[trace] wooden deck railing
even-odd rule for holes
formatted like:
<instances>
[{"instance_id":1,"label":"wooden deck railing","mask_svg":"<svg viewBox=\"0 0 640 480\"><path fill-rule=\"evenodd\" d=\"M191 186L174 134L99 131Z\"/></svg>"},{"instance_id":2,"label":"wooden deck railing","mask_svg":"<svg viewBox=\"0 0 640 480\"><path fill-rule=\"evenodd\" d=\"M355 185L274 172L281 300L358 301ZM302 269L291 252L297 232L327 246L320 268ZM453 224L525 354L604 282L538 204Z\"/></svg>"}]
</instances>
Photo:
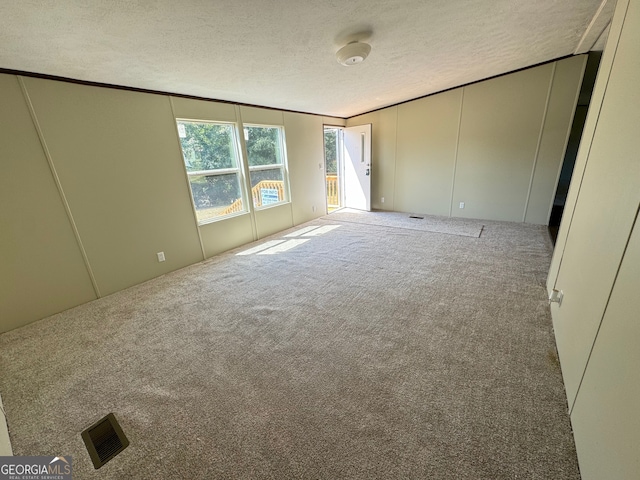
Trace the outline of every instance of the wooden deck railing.
<instances>
[{"instance_id":1,"label":"wooden deck railing","mask_svg":"<svg viewBox=\"0 0 640 480\"><path fill-rule=\"evenodd\" d=\"M220 214L221 216L243 211L242 198L239 198L233 202L230 206L223 210Z\"/></svg>"},{"instance_id":2,"label":"wooden deck railing","mask_svg":"<svg viewBox=\"0 0 640 480\"><path fill-rule=\"evenodd\" d=\"M275 189L278 194L278 201L284 201L284 182L280 180L262 180L251 189L254 206L257 207L262 206L262 198L260 192L262 188L269 189ZM232 203L229 207L222 211L221 215L225 215L243 211L242 198L239 198Z\"/></svg>"},{"instance_id":3,"label":"wooden deck railing","mask_svg":"<svg viewBox=\"0 0 640 480\"><path fill-rule=\"evenodd\" d=\"M284 201L284 185L283 181L275 180L263 180L254 186L251 191L255 208L262 206L262 199L260 191L262 188L269 189L275 189L278 193L278 201ZM339 195L338 176L330 174L326 176L327 192L327 203L329 208L335 208L339 207ZM242 198L238 198L228 207L219 214L224 215L243 211Z\"/></svg>"},{"instance_id":4,"label":"wooden deck railing","mask_svg":"<svg viewBox=\"0 0 640 480\"><path fill-rule=\"evenodd\" d=\"M329 208L334 207L339 207L339 195L338 176L336 175L329 174L326 176L327 194L327 204Z\"/></svg>"},{"instance_id":5,"label":"wooden deck railing","mask_svg":"<svg viewBox=\"0 0 640 480\"><path fill-rule=\"evenodd\" d=\"M252 195L255 208L256 207L262 207L262 202L261 189L276 189L278 196L278 202L283 201L284 199L284 182L280 180L264 180L256 184L252 189Z\"/></svg>"}]
</instances>

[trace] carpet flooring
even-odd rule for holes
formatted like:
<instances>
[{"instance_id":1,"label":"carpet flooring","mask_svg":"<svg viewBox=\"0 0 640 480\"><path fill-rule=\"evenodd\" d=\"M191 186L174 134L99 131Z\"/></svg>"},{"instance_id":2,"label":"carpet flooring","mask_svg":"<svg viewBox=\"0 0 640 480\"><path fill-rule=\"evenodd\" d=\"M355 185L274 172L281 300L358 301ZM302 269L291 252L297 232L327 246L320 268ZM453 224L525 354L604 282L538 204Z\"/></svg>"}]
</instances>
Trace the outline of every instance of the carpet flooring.
<instances>
[{"instance_id":1,"label":"carpet flooring","mask_svg":"<svg viewBox=\"0 0 640 480\"><path fill-rule=\"evenodd\" d=\"M384 212L380 211L366 212L347 208L343 208L331 214L329 218L333 221L347 222L407 229L466 236L476 237L480 237L483 227L483 222L477 220L428 215L422 214L414 214L399 212Z\"/></svg>"},{"instance_id":2,"label":"carpet flooring","mask_svg":"<svg viewBox=\"0 0 640 480\"><path fill-rule=\"evenodd\" d=\"M552 249L545 227L486 221L480 237L394 227L394 218L386 225L355 223L332 215L45 319L0 336L0 386L15 455L72 455L76 479L295 479L580 479L544 284ZM131 445L101 469L94 470L79 433L109 412L115 413Z\"/></svg>"}]
</instances>

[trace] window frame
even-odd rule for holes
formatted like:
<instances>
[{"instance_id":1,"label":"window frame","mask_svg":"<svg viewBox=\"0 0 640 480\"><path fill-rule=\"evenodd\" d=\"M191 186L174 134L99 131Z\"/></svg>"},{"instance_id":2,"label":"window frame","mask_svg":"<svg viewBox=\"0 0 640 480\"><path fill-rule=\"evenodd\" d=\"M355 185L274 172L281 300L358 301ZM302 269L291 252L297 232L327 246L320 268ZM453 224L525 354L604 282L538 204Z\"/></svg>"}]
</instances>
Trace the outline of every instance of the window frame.
<instances>
[{"instance_id":1,"label":"window frame","mask_svg":"<svg viewBox=\"0 0 640 480\"><path fill-rule=\"evenodd\" d=\"M183 166L185 173L194 212L198 226L204 225L246 214L250 212L246 189L246 185L242 151L239 140L238 126L237 122L207 120L202 119L180 118L175 118L176 130L178 137ZM182 144L179 128L180 123L210 124L226 126L230 127L231 135L231 145L235 158L236 167L207 170L189 171L187 167L186 157ZM207 177L228 175L231 174L236 174L242 202L242 210L202 220L198 219L198 213L191 184L190 177Z\"/></svg>"},{"instance_id":2,"label":"window frame","mask_svg":"<svg viewBox=\"0 0 640 480\"><path fill-rule=\"evenodd\" d=\"M250 189L250 200L253 209L257 211L266 209L291 203L288 166L286 151L285 131L284 126L280 125L252 123L242 123L243 131L242 131L246 152L246 163L248 171L248 185ZM278 137L278 145L280 155L281 163L264 165L251 166L247 144L246 128L271 128L275 129L279 132ZM284 200L264 205L256 206L253 200L253 188L251 178L251 173L255 171L260 171L275 170L280 169L282 173L283 188Z\"/></svg>"}]
</instances>

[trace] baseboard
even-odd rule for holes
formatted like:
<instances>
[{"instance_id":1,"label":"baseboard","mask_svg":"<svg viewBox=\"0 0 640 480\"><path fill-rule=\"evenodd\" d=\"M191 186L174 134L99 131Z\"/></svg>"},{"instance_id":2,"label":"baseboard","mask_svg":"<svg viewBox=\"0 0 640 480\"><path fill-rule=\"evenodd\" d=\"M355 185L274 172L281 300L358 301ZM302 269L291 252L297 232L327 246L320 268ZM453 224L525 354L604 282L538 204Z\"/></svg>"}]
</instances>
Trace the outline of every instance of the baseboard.
<instances>
[{"instance_id":1,"label":"baseboard","mask_svg":"<svg viewBox=\"0 0 640 480\"><path fill-rule=\"evenodd\" d=\"M10 442L7 423L4 413L4 409L1 396L0 397L0 407L2 407L0 410L0 456L13 456L12 448Z\"/></svg>"}]
</instances>

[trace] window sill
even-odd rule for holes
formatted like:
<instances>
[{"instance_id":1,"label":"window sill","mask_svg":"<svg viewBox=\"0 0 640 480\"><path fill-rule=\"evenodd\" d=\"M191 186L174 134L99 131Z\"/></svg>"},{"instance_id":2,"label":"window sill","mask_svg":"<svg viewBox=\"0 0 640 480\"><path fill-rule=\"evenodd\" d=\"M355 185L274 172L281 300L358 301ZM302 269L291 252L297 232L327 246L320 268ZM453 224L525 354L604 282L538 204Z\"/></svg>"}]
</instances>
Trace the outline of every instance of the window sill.
<instances>
[{"instance_id":1,"label":"window sill","mask_svg":"<svg viewBox=\"0 0 640 480\"><path fill-rule=\"evenodd\" d=\"M275 207L291 204L291 201L281 201L283 202L273 203L265 206L255 207L254 208L255 211L261 211L269 209Z\"/></svg>"}]
</instances>

